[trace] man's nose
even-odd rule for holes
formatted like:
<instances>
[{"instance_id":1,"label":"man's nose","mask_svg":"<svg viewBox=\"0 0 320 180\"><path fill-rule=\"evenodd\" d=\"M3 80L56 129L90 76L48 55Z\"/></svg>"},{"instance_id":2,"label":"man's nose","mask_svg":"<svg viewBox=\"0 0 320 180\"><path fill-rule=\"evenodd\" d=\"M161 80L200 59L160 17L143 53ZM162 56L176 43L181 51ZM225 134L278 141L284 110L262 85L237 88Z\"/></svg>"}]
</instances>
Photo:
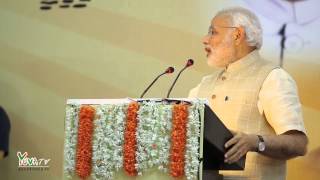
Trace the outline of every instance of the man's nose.
<instances>
[{"instance_id":1,"label":"man's nose","mask_svg":"<svg viewBox=\"0 0 320 180\"><path fill-rule=\"evenodd\" d=\"M209 43L209 39L210 39L209 35L205 35L203 38L202 42L204 45L208 45Z\"/></svg>"}]
</instances>

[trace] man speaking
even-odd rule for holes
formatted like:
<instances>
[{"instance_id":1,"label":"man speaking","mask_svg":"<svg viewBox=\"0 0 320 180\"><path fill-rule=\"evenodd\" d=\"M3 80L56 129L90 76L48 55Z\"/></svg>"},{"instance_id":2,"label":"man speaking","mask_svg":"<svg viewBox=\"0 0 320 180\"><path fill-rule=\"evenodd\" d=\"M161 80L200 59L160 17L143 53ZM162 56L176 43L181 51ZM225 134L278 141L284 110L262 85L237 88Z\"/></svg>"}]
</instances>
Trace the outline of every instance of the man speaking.
<instances>
[{"instance_id":1,"label":"man speaking","mask_svg":"<svg viewBox=\"0 0 320 180\"><path fill-rule=\"evenodd\" d=\"M244 171L221 171L225 179L229 179L236 180L240 179L261 180L282 180L286 179L286 160L298 156L302 156L306 154L306 148L308 141L305 130L302 115L296 84L289 74L281 68L270 63L260 57L259 50L262 45L262 30L258 19L253 13L246 9L239 7L235 7L219 11L211 22L208 33L203 40L204 47L207 54L207 62L210 67L217 67L221 69L203 78L199 85L190 91L189 98L208 98L211 108L229 129L233 131L234 137L227 142L225 146L228 150L225 155L225 163L232 163L237 161L246 154L246 163Z\"/></svg>"}]
</instances>

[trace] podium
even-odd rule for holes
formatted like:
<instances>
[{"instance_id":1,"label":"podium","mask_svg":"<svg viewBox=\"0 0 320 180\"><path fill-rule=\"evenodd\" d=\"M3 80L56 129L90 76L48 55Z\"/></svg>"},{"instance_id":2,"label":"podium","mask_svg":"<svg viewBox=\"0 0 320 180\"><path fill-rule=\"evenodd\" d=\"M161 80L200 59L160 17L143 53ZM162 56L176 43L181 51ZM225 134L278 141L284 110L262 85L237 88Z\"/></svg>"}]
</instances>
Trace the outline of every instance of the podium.
<instances>
[{"instance_id":1,"label":"podium","mask_svg":"<svg viewBox=\"0 0 320 180\"><path fill-rule=\"evenodd\" d=\"M142 179L149 175L146 179L169 179L180 178L184 179L215 180L223 179L218 170L243 170L245 165L245 157L232 164L224 164L224 155L226 151L224 145L233 135L224 125L210 108L205 99L128 99L71 99L67 100L65 128L64 165L65 177L86 179L90 177L94 179Z\"/></svg>"}]
</instances>

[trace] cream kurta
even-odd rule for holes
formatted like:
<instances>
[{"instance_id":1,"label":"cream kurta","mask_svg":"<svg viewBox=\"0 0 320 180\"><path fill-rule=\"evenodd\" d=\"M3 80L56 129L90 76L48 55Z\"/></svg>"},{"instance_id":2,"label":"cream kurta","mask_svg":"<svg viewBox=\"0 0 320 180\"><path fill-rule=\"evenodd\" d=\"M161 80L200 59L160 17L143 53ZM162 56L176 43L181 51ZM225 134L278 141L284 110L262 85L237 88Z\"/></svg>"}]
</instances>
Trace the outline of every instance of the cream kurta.
<instances>
[{"instance_id":1,"label":"cream kurta","mask_svg":"<svg viewBox=\"0 0 320 180\"><path fill-rule=\"evenodd\" d=\"M189 97L207 98L210 102L210 106L217 115L229 129L252 134L268 135L273 134L281 134L290 130L296 130L305 132L302 116L301 107L297 93L297 89L294 80L282 69L272 65L266 61L260 58L258 51L253 51L252 53L230 65L225 69L203 78L202 82L195 88L190 91ZM286 161L273 159L250 151L247 155L245 171L221 171L224 175L225 179L244 179L267 180L284 180L286 175Z\"/></svg>"}]
</instances>

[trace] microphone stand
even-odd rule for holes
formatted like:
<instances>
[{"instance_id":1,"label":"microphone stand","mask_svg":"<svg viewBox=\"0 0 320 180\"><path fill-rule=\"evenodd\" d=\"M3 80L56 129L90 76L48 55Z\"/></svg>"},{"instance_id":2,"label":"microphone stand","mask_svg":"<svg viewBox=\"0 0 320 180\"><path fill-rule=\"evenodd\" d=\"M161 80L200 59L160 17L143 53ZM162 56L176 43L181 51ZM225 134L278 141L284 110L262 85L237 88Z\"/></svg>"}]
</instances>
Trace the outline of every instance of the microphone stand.
<instances>
[{"instance_id":1,"label":"microphone stand","mask_svg":"<svg viewBox=\"0 0 320 180\"><path fill-rule=\"evenodd\" d=\"M146 93L151 87L162 75L172 73L174 72L174 68L173 67L169 67L168 69L167 67L167 70L161 74L156 77L152 82L143 92L140 97L140 98L144 98L143 97Z\"/></svg>"},{"instance_id":2,"label":"microphone stand","mask_svg":"<svg viewBox=\"0 0 320 180\"><path fill-rule=\"evenodd\" d=\"M151 87L162 75L166 74L166 72L165 72L161 74L156 77L152 82L144 91L141 95L140 98L144 98L143 97L146 93Z\"/></svg>"},{"instance_id":3,"label":"microphone stand","mask_svg":"<svg viewBox=\"0 0 320 180\"><path fill-rule=\"evenodd\" d=\"M177 80L180 76L183 71L187 68L193 65L193 60L191 59L190 58L187 62L187 63L183 69L181 69L174 81L169 90L167 94L166 98L169 98L171 92L173 88L177 81Z\"/></svg>"}]
</instances>

